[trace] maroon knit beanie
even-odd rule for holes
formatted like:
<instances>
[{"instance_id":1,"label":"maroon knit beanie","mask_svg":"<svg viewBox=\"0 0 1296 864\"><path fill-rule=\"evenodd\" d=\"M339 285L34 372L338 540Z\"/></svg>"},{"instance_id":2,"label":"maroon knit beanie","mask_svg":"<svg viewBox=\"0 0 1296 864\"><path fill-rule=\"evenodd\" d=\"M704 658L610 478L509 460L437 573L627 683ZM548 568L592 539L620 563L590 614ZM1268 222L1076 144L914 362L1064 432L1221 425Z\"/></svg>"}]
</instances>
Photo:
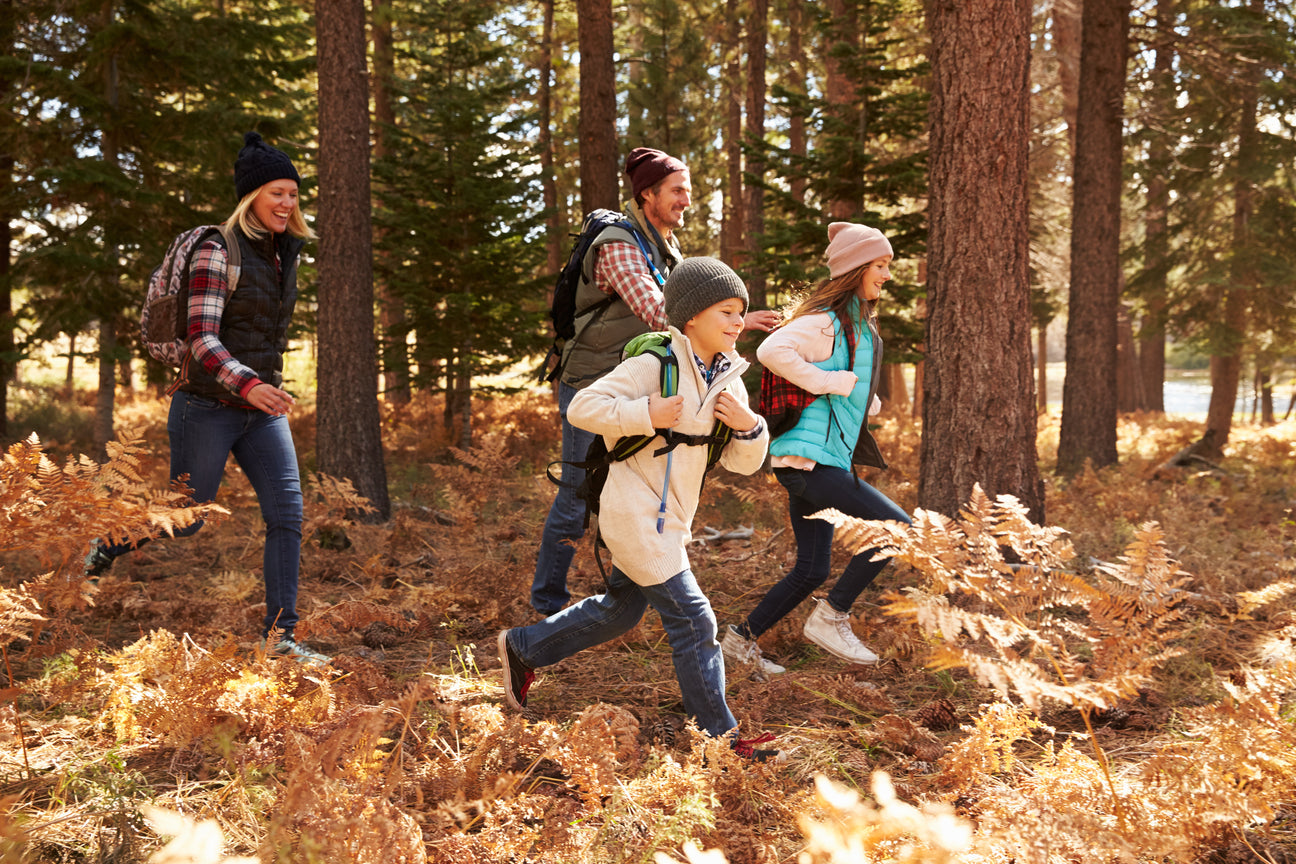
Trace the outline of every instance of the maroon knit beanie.
<instances>
[{"instance_id":1,"label":"maroon knit beanie","mask_svg":"<svg viewBox=\"0 0 1296 864\"><path fill-rule=\"evenodd\" d=\"M688 171L687 166L680 160L656 149L644 147L639 147L631 151L626 162L625 172L631 179L633 197L637 198L644 191L650 188L667 176L678 171Z\"/></svg>"}]
</instances>

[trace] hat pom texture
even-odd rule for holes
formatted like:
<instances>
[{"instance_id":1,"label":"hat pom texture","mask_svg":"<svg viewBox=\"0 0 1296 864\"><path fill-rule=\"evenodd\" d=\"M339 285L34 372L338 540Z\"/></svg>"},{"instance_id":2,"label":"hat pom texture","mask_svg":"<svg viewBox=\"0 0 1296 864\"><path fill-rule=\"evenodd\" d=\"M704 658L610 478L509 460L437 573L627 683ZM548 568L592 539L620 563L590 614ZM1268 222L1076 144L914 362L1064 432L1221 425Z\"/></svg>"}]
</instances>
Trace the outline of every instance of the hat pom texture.
<instances>
[{"instance_id":1,"label":"hat pom texture","mask_svg":"<svg viewBox=\"0 0 1296 864\"><path fill-rule=\"evenodd\" d=\"M275 180L288 179L300 184L301 178L288 156L281 151L265 143L261 135L253 130L244 134L244 144L237 157L234 170L234 178L237 197L241 199L262 186Z\"/></svg>"}]
</instances>

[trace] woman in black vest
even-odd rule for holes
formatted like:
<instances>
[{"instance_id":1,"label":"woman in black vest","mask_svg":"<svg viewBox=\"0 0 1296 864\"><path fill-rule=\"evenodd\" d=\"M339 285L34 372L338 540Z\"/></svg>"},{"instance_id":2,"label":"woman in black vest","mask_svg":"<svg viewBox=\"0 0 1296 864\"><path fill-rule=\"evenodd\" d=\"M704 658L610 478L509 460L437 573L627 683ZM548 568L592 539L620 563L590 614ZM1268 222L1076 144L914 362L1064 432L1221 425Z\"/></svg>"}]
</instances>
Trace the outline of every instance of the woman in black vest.
<instances>
[{"instance_id":1,"label":"woman in black vest","mask_svg":"<svg viewBox=\"0 0 1296 864\"><path fill-rule=\"evenodd\" d=\"M234 167L234 183L239 202L229 219L240 247L241 270L232 293L227 278L228 252L219 234L199 244L189 266L188 348L173 395L168 420L172 479L186 474L196 502L209 502L215 498L229 454L233 455L255 489L267 531L263 562L266 608L261 640L270 650L316 666L330 660L294 639L302 521L302 494L297 459L287 416L296 400L283 387L283 356L296 299L297 260L305 240L314 236L298 207L299 174L286 154L266 144L257 132L247 132ZM131 547L96 545L87 563L87 573L95 576ZM201 528L201 522L175 533L186 537Z\"/></svg>"}]
</instances>

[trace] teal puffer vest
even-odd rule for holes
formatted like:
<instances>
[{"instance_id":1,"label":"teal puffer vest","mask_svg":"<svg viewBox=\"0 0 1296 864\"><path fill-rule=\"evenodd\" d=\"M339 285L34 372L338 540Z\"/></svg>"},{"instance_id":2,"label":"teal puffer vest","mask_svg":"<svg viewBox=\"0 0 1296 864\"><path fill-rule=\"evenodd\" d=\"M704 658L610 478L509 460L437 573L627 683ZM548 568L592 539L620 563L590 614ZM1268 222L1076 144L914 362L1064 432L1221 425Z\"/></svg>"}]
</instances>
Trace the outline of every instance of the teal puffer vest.
<instances>
[{"instance_id":1,"label":"teal puffer vest","mask_svg":"<svg viewBox=\"0 0 1296 864\"><path fill-rule=\"evenodd\" d=\"M852 459L874 467L886 467L880 460L880 453L867 428L867 412L878 383L881 364L881 340L873 326L861 326L857 335L853 364L849 361L847 340L842 332L842 323L834 312L828 312L834 329L834 349L830 358L812 364L826 370L843 370L851 367L858 376L857 384L849 396L823 394L805 408L794 427L770 443L770 455L798 456L848 471L852 470ZM848 313L857 320L863 313L858 301L852 301Z\"/></svg>"}]
</instances>

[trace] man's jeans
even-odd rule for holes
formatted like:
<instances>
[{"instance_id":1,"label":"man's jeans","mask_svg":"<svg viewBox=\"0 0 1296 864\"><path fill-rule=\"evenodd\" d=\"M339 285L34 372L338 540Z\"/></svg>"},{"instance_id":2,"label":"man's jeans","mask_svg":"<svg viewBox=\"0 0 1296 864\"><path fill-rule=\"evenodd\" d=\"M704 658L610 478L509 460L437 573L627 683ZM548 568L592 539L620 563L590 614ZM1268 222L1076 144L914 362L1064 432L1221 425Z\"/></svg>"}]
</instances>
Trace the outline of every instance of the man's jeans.
<instances>
[{"instance_id":1,"label":"man's jeans","mask_svg":"<svg viewBox=\"0 0 1296 864\"><path fill-rule=\"evenodd\" d=\"M287 417L229 406L212 399L178 391L173 395L168 420L172 480L186 473L195 502L204 503L214 501L228 457L232 453L255 490L266 527L263 561L266 608L263 635L273 626L290 633L297 623L296 600L299 574L302 512L302 494L298 465ZM177 536L190 536L201 528L201 522L175 532ZM104 549L111 555L120 555L132 547L115 546Z\"/></svg>"},{"instance_id":2,"label":"man's jeans","mask_svg":"<svg viewBox=\"0 0 1296 864\"><path fill-rule=\"evenodd\" d=\"M531 605L539 614L550 615L563 608L570 599L566 579L575 551L574 544L584 537L585 504L575 496L575 490L584 479L585 471L564 463L561 468L561 482L546 519L537 558L531 593ZM594 434L572 426L567 419L568 406L578 390L560 381L558 385L558 400L562 430L562 462L584 461L588 448L595 438Z\"/></svg>"},{"instance_id":3,"label":"man's jeans","mask_svg":"<svg viewBox=\"0 0 1296 864\"><path fill-rule=\"evenodd\" d=\"M525 665L535 668L552 665L587 648L615 639L637 625L649 604L659 612L672 652L672 658L686 711L708 735L721 736L738 726L725 701L725 679L723 655L716 639L717 623L709 602L689 569L660 584L640 587L614 566L609 576L606 593L586 598L537 624L508 631L509 642Z\"/></svg>"},{"instance_id":4,"label":"man's jeans","mask_svg":"<svg viewBox=\"0 0 1296 864\"><path fill-rule=\"evenodd\" d=\"M759 636L792 611L826 581L831 571L831 555L834 526L825 520L808 518L825 508L834 508L850 516L868 520L890 520L910 523L910 517L882 493L844 469L817 464L810 472L793 468L775 468L775 477L788 491L791 522L797 549L796 561L792 570L766 594L746 620L746 624L753 637ZM871 561L876 550L871 548L854 555L828 595L828 602L837 611L849 611L857 598L885 566L889 559Z\"/></svg>"}]
</instances>

